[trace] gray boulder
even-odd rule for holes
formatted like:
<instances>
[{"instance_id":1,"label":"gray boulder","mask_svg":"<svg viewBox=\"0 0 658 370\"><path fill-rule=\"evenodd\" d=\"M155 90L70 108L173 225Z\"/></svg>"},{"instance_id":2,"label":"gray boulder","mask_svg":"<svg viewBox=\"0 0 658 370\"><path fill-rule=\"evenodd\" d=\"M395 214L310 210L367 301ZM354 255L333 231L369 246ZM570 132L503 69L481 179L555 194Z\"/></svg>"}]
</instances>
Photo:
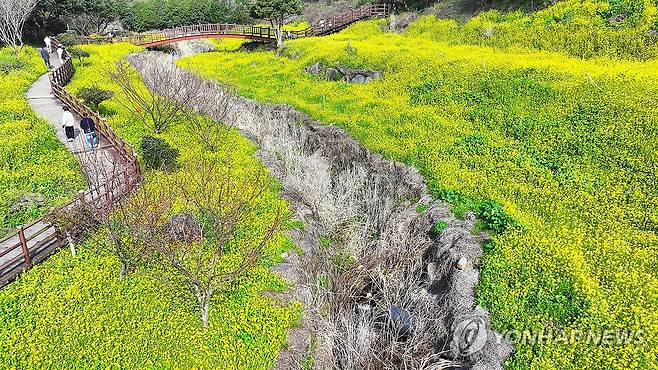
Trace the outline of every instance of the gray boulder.
<instances>
[{"instance_id":1,"label":"gray boulder","mask_svg":"<svg viewBox=\"0 0 658 370\"><path fill-rule=\"evenodd\" d=\"M322 62L318 62L306 68L306 71L310 74L317 76L321 75L324 69L324 65Z\"/></svg>"},{"instance_id":2,"label":"gray boulder","mask_svg":"<svg viewBox=\"0 0 658 370\"><path fill-rule=\"evenodd\" d=\"M326 72L326 74L327 80L332 81L339 81L342 77L338 69L334 68L328 68Z\"/></svg>"},{"instance_id":3,"label":"gray boulder","mask_svg":"<svg viewBox=\"0 0 658 370\"><path fill-rule=\"evenodd\" d=\"M366 81L366 77L360 74L356 74L351 80L350 82L357 84L365 83Z\"/></svg>"},{"instance_id":4,"label":"gray boulder","mask_svg":"<svg viewBox=\"0 0 658 370\"><path fill-rule=\"evenodd\" d=\"M189 213L179 213L171 218L167 223L166 228L166 233L169 240L188 244L201 238L202 234L202 226L196 217Z\"/></svg>"}]
</instances>

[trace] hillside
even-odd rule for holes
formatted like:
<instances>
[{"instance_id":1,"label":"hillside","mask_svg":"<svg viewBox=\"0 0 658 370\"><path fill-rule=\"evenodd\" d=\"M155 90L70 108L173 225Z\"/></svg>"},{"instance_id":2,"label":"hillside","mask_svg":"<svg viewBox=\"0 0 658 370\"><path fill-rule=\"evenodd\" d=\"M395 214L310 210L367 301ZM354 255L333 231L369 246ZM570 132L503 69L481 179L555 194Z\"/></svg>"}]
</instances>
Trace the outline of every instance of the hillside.
<instances>
[{"instance_id":1,"label":"hillside","mask_svg":"<svg viewBox=\"0 0 658 370\"><path fill-rule=\"evenodd\" d=\"M419 168L436 196L451 203L457 215L474 209L482 219L481 228L495 232L494 242L485 246L478 301L491 312L495 329L505 333L527 330L601 333L606 330L642 331L642 338L604 346L585 340L537 342L519 341L507 368L615 368L651 368L657 361L658 287L654 269L658 264L657 122L654 102L658 97L656 39L650 31L655 25L655 2L645 1L642 16L617 27L608 23L610 3L565 1L532 15L485 13L460 26L453 21L422 17L400 35L389 33L388 21L374 21L358 24L335 36L291 41L281 52L209 53L185 59L180 64L204 76L234 85L241 95L262 101L291 104L324 123L338 125L374 151ZM384 78L364 84L327 81L309 74L304 70L317 62L383 71Z\"/></svg>"}]
</instances>

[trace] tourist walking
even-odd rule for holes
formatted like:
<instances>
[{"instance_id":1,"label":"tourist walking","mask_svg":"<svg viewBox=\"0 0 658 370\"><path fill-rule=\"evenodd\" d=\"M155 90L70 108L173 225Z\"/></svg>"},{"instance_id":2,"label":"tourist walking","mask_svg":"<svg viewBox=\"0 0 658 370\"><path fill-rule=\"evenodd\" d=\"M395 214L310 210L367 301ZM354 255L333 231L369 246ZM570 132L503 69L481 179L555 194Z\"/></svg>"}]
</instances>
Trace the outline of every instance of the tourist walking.
<instances>
[{"instance_id":1,"label":"tourist walking","mask_svg":"<svg viewBox=\"0 0 658 370\"><path fill-rule=\"evenodd\" d=\"M88 150L92 150L98 146L98 136L97 138L95 123L93 119L89 117L87 113L83 113L83 118L80 124L80 126L85 135Z\"/></svg>"},{"instance_id":2,"label":"tourist walking","mask_svg":"<svg viewBox=\"0 0 658 370\"><path fill-rule=\"evenodd\" d=\"M64 127L66 136L68 142L72 142L75 137L74 130L75 122L73 114L70 112L70 108L68 106L64 106L63 110L62 121L62 126Z\"/></svg>"},{"instance_id":3,"label":"tourist walking","mask_svg":"<svg viewBox=\"0 0 658 370\"><path fill-rule=\"evenodd\" d=\"M40 50L40 54L44 61L46 65L50 70L52 67L50 63L50 55L46 48L41 48Z\"/></svg>"},{"instance_id":4,"label":"tourist walking","mask_svg":"<svg viewBox=\"0 0 658 370\"><path fill-rule=\"evenodd\" d=\"M62 45L59 45L56 51L57 51L57 55L60 63L60 65L65 63L64 62L63 59L64 49Z\"/></svg>"},{"instance_id":5,"label":"tourist walking","mask_svg":"<svg viewBox=\"0 0 658 370\"><path fill-rule=\"evenodd\" d=\"M48 36L47 35L44 39L45 46L47 49L49 54L50 53L52 52L52 41L50 37Z\"/></svg>"}]
</instances>

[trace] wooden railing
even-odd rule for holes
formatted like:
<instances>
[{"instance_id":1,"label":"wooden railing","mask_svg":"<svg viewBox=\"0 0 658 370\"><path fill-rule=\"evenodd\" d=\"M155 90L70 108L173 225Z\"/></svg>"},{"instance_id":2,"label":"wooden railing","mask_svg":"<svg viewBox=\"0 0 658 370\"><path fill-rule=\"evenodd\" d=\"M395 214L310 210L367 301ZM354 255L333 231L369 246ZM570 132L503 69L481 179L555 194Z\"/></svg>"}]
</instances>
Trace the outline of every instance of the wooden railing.
<instances>
[{"instance_id":1,"label":"wooden railing","mask_svg":"<svg viewBox=\"0 0 658 370\"><path fill-rule=\"evenodd\" d=\"M156 46L179 40L197 38L206 36L235 37L264 41L276 40L276 31L273 27L263 26L228 24L198 24L200 25L185 26L139 34L132 36L116 38L107 41L116 42L126 42L141 46ZM319 21L317 25L303 30L291 31L283 31L283 39L292 39L330 34L341 30L355 22L369 18L388 16L393 8L387 4L375 4L361 7L340 15L324 20Z\"/></svg>"},{"instance_id":2,"label":"wooden railing","mask_svg":"<svg viewBox=\"0 0 658 370\"><path fill-rule=\"evenodd\" d=\"M53 94L79 116L87 115L95 121L98 135L106 142L110 144L113 154L117 155L122 170L112 174L111 182L89 189L61 208L71 209L82 204L92 205L96 209L107 209L138 187L143 178L134 148L111 129L106 120L86 106L64 89L75 73L70 56L64 55L66 62L51 72L50 79ZM33 265L46 259L55 251L60 249L68 243L61 230L47 220L53 215L50 213L27 225L22 226L14 233L7 236L0 241L0 261L7 256L14 256L0 265L0 287L9 283L19 274ZM53 37L53 47L57 47L60 43ZM6 246L13 239L18 239L13 244Z\"/></svg>"},{"instance_id":3,"label":"wooden railing","mask_svg":"<svg viewBox=\"0 0 658 370\"><path fill-rule=\"evenodd\" d=\"M52 212L28 224L21 226L16 232L7 236L0 241L3 248L0 252L0 260L8 255L12 257L0 265L0 288L13 281L21 273L38 263L45 261L53 253L67 246L69 241L64 232L50 222ZM102 189L94 188L81 193L72 201L60 209L71 210L76 207L85 206L94 209L103 210L117 203L136 188L141 181L141 175L134 172L131 167L122 172L115 174L116 178L110 186L106 186ZM11 239L18 239L9 245Z\"/></svg>"},{"instance_id":4,"label":"wooden railing","mask_svg":"<svg viewBox=\"0 0 658 370\"><path fill-rule=\"evenodd\" d=\"M393 9L391 5L387 4L373 4L360 7L349 12L326 19L320 20L316 26L314 26L314 36L321 36L337 32L358 21L375 17L384 17L390 15Z\"/></svg>"},{"instance_id":5,"label":"wooden railing","mask_svg":"<svg viewBox=\"0 0 658 370\"><path fill-rule=\"evenodd\" d=\"M0 241L0 244L5 244L18 236L18 241L11 245L3 251L0 251L0 259L6 256L15 254L15 256L4 263L0 264L0 288L8 283L19 273L21 269L26 269L32 266L34 258L41 254L53 244L61 245L63 242L63 236L56 230L30 248L28 248L28 243L47 232L52 231L53 227L49 224L40 228L28 237L24 234L26 229L30 229L43 222L42 218L31 223L20 227L17 232L8 236Z\"/></svg>"}]
</instances>

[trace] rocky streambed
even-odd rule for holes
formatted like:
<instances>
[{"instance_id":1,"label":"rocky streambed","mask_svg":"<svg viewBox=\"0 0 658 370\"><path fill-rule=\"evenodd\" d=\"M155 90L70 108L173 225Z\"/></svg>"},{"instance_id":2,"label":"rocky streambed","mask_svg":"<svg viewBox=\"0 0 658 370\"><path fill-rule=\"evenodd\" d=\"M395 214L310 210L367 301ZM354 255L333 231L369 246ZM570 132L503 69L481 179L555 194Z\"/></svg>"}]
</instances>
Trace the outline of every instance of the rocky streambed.
<instances>
[{"instance_id":1,"label":"rocky streambed","mask_svg":"<svg viewBox=\"0 0 658 370\"><path fill-rule=\"evenodd\" d=\"M259 146L258 156L271 172L284 186L283 196L289 201L297 218L303 222L303 230L292 230L291 235L303 253L285 255L286 261L273 269L291 282L292 290L283 299L298 299L304 303L305 315L300 327L292 330L289 337L289 346L280 356L277 367L283 369L294 368L311 355L316 369L434 369L453 368L500 369L513 348L490 329L488 313L475 303L474 292L479 280L478 262L482 253L481 243L486 235L472 235L475 218L471 213L463 220L455 218L444 203L432 200L423 177L413 168L372 153L337 127L319 123L289 106L263 104L229 94L220 83L205 81L207 93L216 97L194 107L201 114L212 116L218 112L216 102L226 102L228 113L218 117L241 132ZM143 76L148 87L155 88L149 81L150 70L157 66L170 68L172 76L192 73L178 69L172 57L161 53L147 52L130 56L129 60ZM168 91L154 91L175 99L177 94Z\"/></svg>"}]
</instances>

